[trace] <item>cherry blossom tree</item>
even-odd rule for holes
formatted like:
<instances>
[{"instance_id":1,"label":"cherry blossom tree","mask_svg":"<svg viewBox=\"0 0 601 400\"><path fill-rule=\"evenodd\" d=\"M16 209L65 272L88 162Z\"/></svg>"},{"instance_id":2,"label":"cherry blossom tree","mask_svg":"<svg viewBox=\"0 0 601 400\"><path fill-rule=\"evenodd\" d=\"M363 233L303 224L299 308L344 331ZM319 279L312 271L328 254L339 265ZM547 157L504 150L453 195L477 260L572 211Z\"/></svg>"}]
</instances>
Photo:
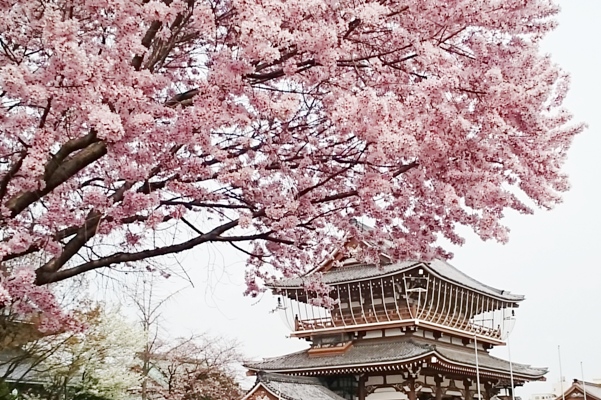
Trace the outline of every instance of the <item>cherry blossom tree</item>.
<instances>
[{"instance_id":1,"label":"cherry blossom tree","mask_svg":"<svg viewBox=\"0 0 601 400\"><path fill-rule=\"evenodd\" d=\"M139 385L141 378L134 368L137 364L137 356L143 349L144 337L142 329L137 325L129 322L116 307L107 307L101 304L91 303L74 310L73 314L86 327L84 331L70 331L51 334L29 340L18 346L0 346L3 360L0 364L0 368L4 373L0 380L10 376L12 388L16 388L19 392L31 395L36 394L47 400L60 399L123 399L136 398L132 393ZM27 334L29 330L29 325L22 325L20 330Z\"/></svg>"},{"instance_id":2,"label":"cherry blossom tree","mask_svg":"<svg viewBox=\"0 0 601 400\"><path fill-rule=\"evenodd\" d=\"M32 254L42 254L42 266L4 273L0 281L0 304L35 293L35 286L64 280L89 271L117 267L181 252L210 243L226 243L248 255L248 293L257 293L260 282L276 273L291 276L323 260L324 254L343 240L343 232L377 245L358 256L372 262L378 246L387 241L393 259L449 257L436 242L440 237L461 245L458 226L468 226L483 239L508 240L502 214L510 209L523 213L554 207L569 184L561 168L573 137L583 129L562 105L569 76L538 50L541 38L555 26L558 9L550 0L299 0L277 1L235 0L8 0L0 2L0 251L3 263ZM376 229L363 231L351 222L354 217L373 220Z\"/></svg>"},{"instance_id":3,"label":"cherry blossom tree","mask_svg":"<svg viewBox=\"0 0 601 400\"><path fill-rule=\"evenodd\" d=\"M95 304L84 312L81 319L86 323L86 328L83 332L69 333L47 338L44 344L52 349L63 338L64 344L43 360L42 364L45 368L50 384L46 389L58 399L71 398L85 398L88 394L90 398L107 399L134 399L129 394L131 389L139 385L139 376L134 370L137 355L143 348L144 334L138 325L129 322L117 308ZM48 400L53 398L48 394Z\"/></svg>"},{"instance_id":4,"label":"cherry blossom tree","mask_svg":"<svg viewBox=\"0 0 601 400\"><path fill-rule=\"evenodd\" d=\"M137 311L138 317L144 336L144 345L142 350L138 352L135 370L139 377L139 384L133 393L143 400L187 400L238 399L243 396L237 380L242 357L238 351L239 345L234 341L222 337L215 337L208 334L197 335L172 339L167 328L169 324L162 315L164 305L175 297L178 292L172 292L166 296L161 296L157 291L161 285L157 285L158 274L145 274L142 279L138 279L135 286L125 293L128 299Z\"/></svg>"},{"instance_id":5,"label":"cherry blossom tree","mask_svg":"<svg viewBox=\"0 0 601 400\"><path fill-rule=\"evenodd\" d=\"M140 395L142 400L235 400L241 398L242 392L236 380L236 373L234 365L240 361L236 344L208 336L196 336L189 338L180 338L173 341L159 341L143 355L141 359L148 359L150 368L140 370L143 381L142 389Z\"/></svg>"},{"instance_id":6,"label":"cherry blossom tree","mask_svg":"<svg viewBox=\"0 0 601 400\"><path fill-rule=\"evenodd\" d=\"M0 340L0 394L15 393L14 399L55 399L94 400L113 399L150 400L239 399L242 393L237 381L241 357L238 352L238 345L233 341L207 335L195 335L187 338L167 339L158 336L159 321L156 314L163 302L151 303L149 308L144 308L143 320L133 323L125 318L118 307L89 301L82 301L72 315L85 326L85 330L55 333L35 337L30 334L32 324L21 324L11 330L13 334Z\"/></svg>"},{"instance_id":7,"label":"cherry blossom tree","mask_svg":"<svg viewBox=\"0 0 601 400\"><path fill-rule=\"evenodd\" d=\"M83 286L79 280L72 280L60 287L48 287L32 286L35 266L41 265L40 257L28 255L2 263L0 278L0 352L9 351L21 348L22 346L50 335L81 332L85 324L75 315L68 311L80 308L87 303Z\"/></svg>"}]
</instances>

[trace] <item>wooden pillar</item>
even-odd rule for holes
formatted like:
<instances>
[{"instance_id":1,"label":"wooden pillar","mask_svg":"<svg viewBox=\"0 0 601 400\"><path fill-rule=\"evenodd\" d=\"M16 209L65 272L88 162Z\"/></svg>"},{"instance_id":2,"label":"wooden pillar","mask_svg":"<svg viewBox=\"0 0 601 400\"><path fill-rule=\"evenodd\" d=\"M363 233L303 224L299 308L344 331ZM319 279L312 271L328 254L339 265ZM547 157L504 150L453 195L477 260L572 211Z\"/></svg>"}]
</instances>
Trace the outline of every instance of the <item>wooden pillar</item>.
<instances>
[{"instance_id":1,"label":"wooden pillar","mask_svg":"<svg viewBox=\"0 0 601 400\"><path fill-rule=\"evenodd\" d=\"M366 378L363 374L359 376L358 387L358 400L365 400L367 396L366 393L366 388L365 383L366 385Z\"/></svg>"},{"instance_id":2,"label":"wooden pillar","mask_svg":"<svg viewBox=\"0 0 601 400\"><path fill-rule=\"evenodd\" d=\"M417 400L417 398L415 388L415 380L414 378L410 378L409 381L410 385L410 389L408 393L407 392L408 398L408 400Z\"/></svg>"},{"instance_id":3,"label":"wooden pillar","mask_svg":"<svg viewBox=\"0 0 601 400\"><path fill-rule=\"evenodd\" d=\"M434 379L436 384L435 395L435 400L442 400L443 389L442 388L443 377L438 375L434 377Z\"/></svg>"},{"instance_id":4,"label":"wooden pillar","mask_svg":"<svg viewBox=\"0 0 601 400\"><path fill-rule=\"evenodd\" d=\"M484 384L484 392L483 394L484 400L490 400L493 395L493 385L490 381L486 381Z\"/></svg>"},{"instance_id":5,"label":"wooden pillar","mask_svg":"<svg viewBox=\"0 0 601 400\"><path fill-rule=\"evenodd\" d=\"M464 386L463 395L463 400L473 400L474 391L470 390L471 385L472 387L472 382L468 379L464 379L463 382Z\"/></svg>"}]
</instances>

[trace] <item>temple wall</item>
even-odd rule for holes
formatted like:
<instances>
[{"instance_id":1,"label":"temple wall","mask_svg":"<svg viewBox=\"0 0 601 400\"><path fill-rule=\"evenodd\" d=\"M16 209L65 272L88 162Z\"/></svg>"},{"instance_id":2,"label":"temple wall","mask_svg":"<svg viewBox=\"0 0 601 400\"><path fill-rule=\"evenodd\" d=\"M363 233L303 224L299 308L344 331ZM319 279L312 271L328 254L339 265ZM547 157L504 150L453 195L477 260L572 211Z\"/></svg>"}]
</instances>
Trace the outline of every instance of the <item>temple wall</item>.
<instances>
[{"instance_id":1,"label":"temple wall","mask_svg":"<svg viewBox=\"0 0 601 400\"><path fill-rule=\"evenodd\" d=\"M367 376L362 383L364 386L362 393L366 394L365 400L407 400L410 398L417 399L435 399L438 393L443 400L458 399L475 400L477 391L475 382L468 383L467 388L465 385L466 381L462 379L450 379L446 377L435 378L434 376L429 376L420 375L414 380L409 380L400 374L387 374L383 375L375 375ZM481 391L483 399L488 400L491 395L485 383L481 383ZM409 391L411 386L414 386L416 391L412 398Z\"/></svg>"},{"instance_id":2,"label":"temple wall","mask_svg":"<svg viewBox=\"0 0 601 400\"><path fill-rule=\"evenodd\" d=\"M410 335L421 338L432 340L442 343L446 343L460 345L464 347L473 348L473 344L470 343L466 345L463 343L463 339L458 337L453 337L449 335L442 335L436 339L433 332L429 330L425 330L418 328ZM398 337L408 335L400 328L392 328L388 329L367 331L361 339L374 339L384 337Z\"/></svg>"},{"instance_id":3,"label":"temple wall","mask_svg":"<svg viewBox=\"0 0 601 400\"><path fill-rule=\"evenodd\" d=\"M366 400L409 400L406 394L397 391L393 388L387 387L389 388L380 388L375 390L374 393L369 394L366 398Z\"/></svg>"}]
</instances>

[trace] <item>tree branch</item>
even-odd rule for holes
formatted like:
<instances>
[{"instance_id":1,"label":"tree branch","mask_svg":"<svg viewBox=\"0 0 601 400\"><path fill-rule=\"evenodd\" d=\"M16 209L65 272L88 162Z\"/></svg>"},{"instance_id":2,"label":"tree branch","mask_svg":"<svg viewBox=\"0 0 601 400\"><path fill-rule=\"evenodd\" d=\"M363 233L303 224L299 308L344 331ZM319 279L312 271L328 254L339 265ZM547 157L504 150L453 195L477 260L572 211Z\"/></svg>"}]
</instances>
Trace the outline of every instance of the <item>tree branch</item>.
<instances>
[{"instance_id":1,"label":"tree branch","mask_svg":"<svg viewBox=\"0 0 601 400\"><path fill-rule=\"evenodd\" d=\"M48 274L53 273L60 269L67 261L73 257L90 238L94 236L101 220L101 213L95 210L89 212L83 225L77 231L74 238L71 239L63 249L60 255L52 259L38 269L38 274Z\"/></svg>"},{"instance_id":2,"label":"tree branch","mask_svg":"<svg viewBox=\"0 0 601 400\"><path fill-rule=\"evenodd\" d=\"M182 205L188 209L192 209L192 207L214 208L235 209L248 209L253 210L253 208L247 205L237 204L206 203L201 201L194 200L190 201L166 200L160 202L164 205Z\"/></svg>"},{"instance_id":3,"label":"tree branch","mask_svg":"<svg viewBox=\"0 0 601 400\"><path fill-rule=\"evenodd\" d=\"M40 190L32 192L27 192L16 195L7 202L6 206L11 212L11 217L18 215L30 205L52 191L61 184L65 182L86 167L106 154L107 150L106 144L102 142L95 142L90 145L63 163L57 168L51 168L55 170L45 181L45 187Z\"/></svg>"},{"instance_id":4,"label":"tree branch","mask_svg":"<svg viewBox=\"0 0 601 400\"><path fill-rule=\"evenodd\" d=\"M82 150L94 143L99 141L95 130L91 130L87 135L67 141L59 150L55 155L53 155L46 165L44 175L44 179L49 179L52 174L56 171L64 160L70 155L76 151Z\"/></svg>"},{"instance_id":5,"label":"tree branch","mask_svg":"<svg viewBox=\"0 0 601 400\"><path fill-rule=\"evenodd\" d=\"M27 151L23 150L19 158L11 167L0 182L0 200L2 200L6 194L7 188L10 181L20 169L24 160L27 155Z\"/></svg>"},{"instance_id":6,"label":"tree branch","mask_svg":"<svg viewBox=\"0 0 601 400\"><path fill-rule=\"evenodd\" d=\"M36 270L36 284L41 285L60 281L88 271L117 264L137 261L169 254L177 253L191 249L196 246L206 242L217 241L220 235L238 225L238 220L234 220L215 228L207 233L181 243L132 253L119 252L112 255L84 263L74 267L54 272L45 272L40 269Z\"/></svg>"},{"instance_id":7,"label":"tree branch","mask_svg":"<svg viewBox=\"0 0 601 400\"><path fill-rule=\"evenodd\" d=\"M332 201L344 199L349 197L358 196L358 190L352 190L345 192L339 193L332 195L323 197L323 198L312 201L315 204L324 203ZM394 178L401 174L409 170L418 166L419 164L416 162L412 162L412 163L404 165L397 170L393 175Z\"/></svg>"},{"instance_id":8,"label":"tree branch","mask_svg":"<svg viewBox=\"0 0 601 400\"><path fill-rule=\"evenodd\" d=\"M149 28L144 36L142 40L142 45L148 49L152 43L158 32L162 27L162 23L159 21L155 21L151 23ZM133 59L131 64L137 72L140 70L144 57L140 55L136 55Z\"/></svg>"}]
</instances>

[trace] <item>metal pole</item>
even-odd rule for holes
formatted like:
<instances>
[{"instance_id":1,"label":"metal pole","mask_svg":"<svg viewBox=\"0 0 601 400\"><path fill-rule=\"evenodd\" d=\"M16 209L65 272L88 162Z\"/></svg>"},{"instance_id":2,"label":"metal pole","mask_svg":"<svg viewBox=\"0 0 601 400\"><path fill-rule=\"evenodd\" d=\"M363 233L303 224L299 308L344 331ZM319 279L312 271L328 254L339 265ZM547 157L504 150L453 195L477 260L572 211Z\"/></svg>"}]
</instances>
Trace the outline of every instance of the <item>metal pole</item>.
<instances>
[{"instance_id":1,"label":"metal pole","mask_svg":"<svg viewBox=\"0 0 601 400\"><path fill-rule=\"evenodd\" d=\"M505 311L504 304L501 304L501 308L500 308L502 320L500 325L499 323L499 329L506 331L501 337L506 341L508 352L510 375L511 395L511 399L515 400L515 385L513 371L513 366L511 354L511 350L509 338L510 334L514 327L514 324L506 324L505 321L510 321L515 322L515 316L513 308L511 311L511 315L508 317L505 316ZM493 326L494 324L494 312L493 314ZM496 306L499 306L498 302Z\"/></svg>"},{"instance_id":2,"label":"metal pole","mask_svg":"<svg viewBox=\"0 0 601 400\"><path fill-rule=\"evenodd\" d=\"M581 370L582 382L583 392L584 400L587 400L586 385L584 378L583 368L583 364L581 360L580 364Z\"/></svg>"},{"instance_id":3,"label":"metal pole","mask_svg":"<svg viewBox=\"0 0 601 400\"><path fill-rule=\"evenodd\" d=\"M475 352L476 370L477 388L478 400L482 400L481 395L480 379L479 372L478 348L477 338L477 334L475 334L474 337Z\"/></svg>"},{"instance_id":4,"label":"metal pole","mask_svg":"<svg viewBox=\"0 0 601 400\"><path fill-rule=\"evenodd\" d=\"M515 400L515 395L514 393L515 389L513 371L511 353L509 338L509 331L507 331L507 344L509 360L510 373L511 391L512 400Z\"/></svg>"},{"instance_id":5,"label":"metal pole","mask_svg":"<svg viewBox=\"0 0 601 400\"><path fill-rule=\"evenodd\" d=\"M562 367L561 356L560 345L558 345L558 356L559 360L560 378L560 389L562 393L562 400L565 400L565 394L563 386L563 378Z\"/></svg>"}]
</instances>

